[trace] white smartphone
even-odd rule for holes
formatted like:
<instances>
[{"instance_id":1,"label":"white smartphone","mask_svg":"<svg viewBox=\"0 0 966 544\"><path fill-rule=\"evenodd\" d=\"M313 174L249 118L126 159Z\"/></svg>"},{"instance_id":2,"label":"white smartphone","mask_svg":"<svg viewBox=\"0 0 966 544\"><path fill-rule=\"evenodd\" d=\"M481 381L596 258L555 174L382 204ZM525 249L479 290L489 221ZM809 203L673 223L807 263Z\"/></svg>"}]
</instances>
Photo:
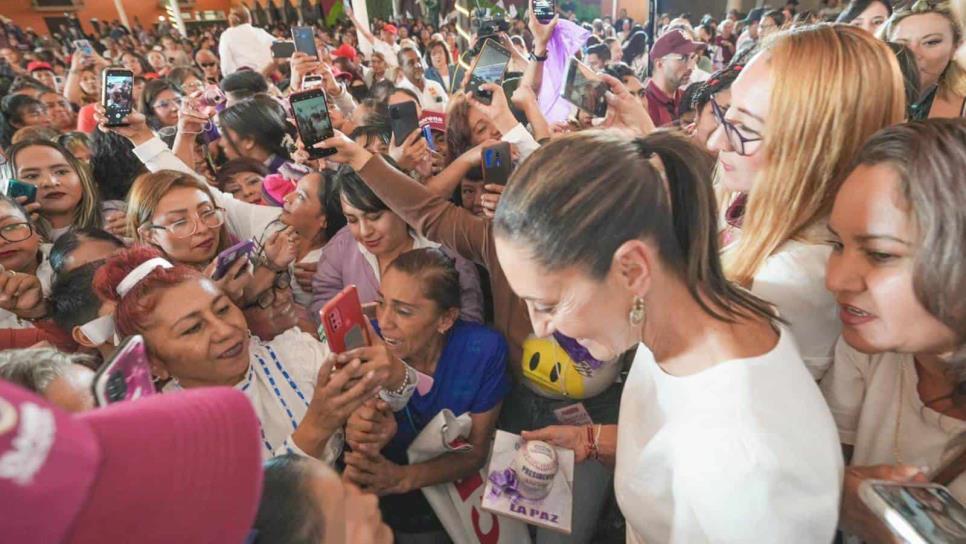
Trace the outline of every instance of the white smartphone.
<instances>
[{"instance_id":1,"label":"white smartphone","mask_svg":"<svg viewBox=\"0 0 966 544\"><path fill-rule=\"evenodd\" d=\"M859 494L861 499L898 537L911 544L960 544L966 542L966 508L942 485L931 483L906 483L877 480L867 480L860 483Z\"/></svg>"},{"instance_id":2,"label":"white smartphone","mask_svg":"<svg viewBox=\"0 0 966 544\"><path fill-rule=\"evenodd\" d=\"M305 90L322 86L323 82L322 76L317 74L309 74L304 76L302 82L302 90Z\"/></svg>"}]
</instances>

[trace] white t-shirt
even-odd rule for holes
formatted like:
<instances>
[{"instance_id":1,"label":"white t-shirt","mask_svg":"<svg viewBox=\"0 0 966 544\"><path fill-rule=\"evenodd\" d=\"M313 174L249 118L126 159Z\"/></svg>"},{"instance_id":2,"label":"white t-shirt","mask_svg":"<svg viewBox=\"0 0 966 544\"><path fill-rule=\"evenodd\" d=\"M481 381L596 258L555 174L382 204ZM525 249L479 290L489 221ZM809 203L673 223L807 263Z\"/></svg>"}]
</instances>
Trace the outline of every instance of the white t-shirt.
<instances>
[{"instance_id":1,"label":"white t-shirt","mask_svg":"<svg viewBox=\"0 0 966 544\"><path fill-rule=\"evenodd\" d=\"M398 43L392 45L376 37L372 46L373 50L374 51L382 53L385 58L386 63L393 68L398 67L398 53L401 48Z\"/></svg>"},{"instance_id":2,"label":"white t-shirt","mask_svg":"<svg viewBox=\"0 0 966 544\"><path fill-rule=\"evenodd\" d=\"M303 308L308 308L312 301L312 294L311 290L305 291L297 281L293 279L292 286L293 296L296 303ZM312 249L305 257L298 261L299 264L303 264L307 263L312 264L317 264L322 255L322 248Z\"/></svg>"},{"instance_id":3,"label":"white t-shirt","mask_svg":"<svg viewBox=\"0 0 966 544\"><path fill-rule=\"evenodd\" d=\"M945 416L925 406L917 391L918 379L913 356L909 354L887 353L872 355L861 354L841 339L836 347L834 364L820 384L837 425L841 442L854 447L851 464L855 466L898 464L895 454L897 448L903 464L928 467L932 472L937 470L958 453L956 449L946 450L950 441L966 430L966 421ZM959 500L966 501L966 478L962 474L948 486ZM896 434L896 421L901 413L898 438Z\"/></svg>"},{"instance_id":4,"label":"white t-shirt","mask_svg":"<svg viewBox=\"0 0 966 544\"><path fill-rule=\"evenodd\" d=\"M814 380L805 368L787 330L782 327L780 339L772 351L757 357L723 362L693 375L678 377L664 373L647 347L640 345L623 392L620 409L615 480L616 497L627 521L628 543L831 543L836 529L844 464L834 422Z\"/></svg>"},{"instance_id":5,"label":"white t-shirt","mask_svg":"<svg viewBox=\"0 0 966 544\"><path fill-rule=\"evenodd\" d=\"M240 68L246 67L258 72L273 62L271 51L271 45L276 39L266 31L246 23L224 30L219 39L219 55L222 74L226 76L236 71Z\"/></svg>"}]
</instances>

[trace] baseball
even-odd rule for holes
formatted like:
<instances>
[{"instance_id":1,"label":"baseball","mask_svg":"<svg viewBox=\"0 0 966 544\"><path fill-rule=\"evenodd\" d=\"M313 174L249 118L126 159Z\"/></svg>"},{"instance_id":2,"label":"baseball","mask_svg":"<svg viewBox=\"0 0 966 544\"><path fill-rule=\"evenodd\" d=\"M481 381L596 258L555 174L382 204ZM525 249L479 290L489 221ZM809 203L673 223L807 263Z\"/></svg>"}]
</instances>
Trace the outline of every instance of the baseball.
<instances>
[{"instance_id":1,"label":"baseball","mask_svg":"<svg viewBox=\"0 0 966 544\"><path fill-rule=\"evenodd\" d=\"M548 495L552 487L553 481L558 469L558 463L556 453L553 447L545 442L539 441L528 441L519 449L511 467L516 473L519 484L519 492L525 498L533 500L542 499Z\"/></svg>"}]
</instances>

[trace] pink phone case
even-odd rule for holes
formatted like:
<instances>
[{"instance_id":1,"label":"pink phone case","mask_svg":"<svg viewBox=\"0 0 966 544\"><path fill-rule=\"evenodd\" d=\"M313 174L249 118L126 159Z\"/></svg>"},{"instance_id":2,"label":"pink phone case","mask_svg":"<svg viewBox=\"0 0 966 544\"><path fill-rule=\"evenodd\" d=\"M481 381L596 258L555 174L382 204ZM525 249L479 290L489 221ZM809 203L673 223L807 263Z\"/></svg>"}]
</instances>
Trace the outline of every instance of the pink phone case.
<instances>
[{"instance_id":1,"label":"pink phone case","mask_svg":"<svg viewBox=\"0 0 966 544\"><path fill-rule=\"evenodd\" d=\"M152 379L150 367L143 339L140 335L135 335L128 338L122 343L114 357L102 365L95 375L92 386L95 400L98 406L104 406L115 402L136 400L156 393Z\"/></svg>"}]
</instances>

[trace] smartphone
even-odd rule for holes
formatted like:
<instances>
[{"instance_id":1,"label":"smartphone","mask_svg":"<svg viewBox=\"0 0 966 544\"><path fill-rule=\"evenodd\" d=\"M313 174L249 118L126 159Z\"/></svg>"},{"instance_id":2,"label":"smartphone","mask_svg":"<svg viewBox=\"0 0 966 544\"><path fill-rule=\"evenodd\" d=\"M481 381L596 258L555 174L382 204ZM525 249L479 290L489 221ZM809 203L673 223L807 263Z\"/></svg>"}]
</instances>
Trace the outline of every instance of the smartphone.
<instances>
[{"instance_id":1,"label":"smartphone","mask_svg":"<svg viewBox=\"0 0 966 544\"><path fill-rule=\"evenodd\" d=\"M561 90L561 97L595 117L601 118L606 116L607 108L606 94L608 87L593 70L572 56L568 62L565 83Z\"/></svg>"},{"instance_id":2,"label":"smartphone","mask_svg":"<svg viewBox=\"0 0 966 544\"><path fill-rule=\"evenodd\" d=\"M251 240L247 240L238 243L226 249L218 254L216 258L216 268L214 272L213 279L218 280L225 276L228 271L240 258L249 256L255 251L255 243Z\"/></svg>"},{"instance_id":3,"label":"smartphone","mask_svg":"<svg viewBox=\"0 0 966 544\"><path fill-rule=\"evenodd\" d=\"M371 345L368 329L355 285L349 285L322 307L320 311L320 317L326 340L331 350L336 353L340 353L361 347Z\"/></svg>"},{"instance_id":4,"label":"smartphone","mask_svg":"<svg viewBox=\"0 0 966 544\"><path fill-rule=\"evenodd\" d=\"M133 74L130 70L119 68L108 68L103 71L102 82L102 102L107 120L105 125L109 127L126 126L123 120L133 110Z\"/></svg>"},{"instance_id":5,"label":"smartphone","mask_svg":"<svg viewBox=\"0 0 966 544\"><path fill-rule=\"evenodd\" d=\"M395 140L396 146L402 146L404 141L411 133L419 128L419 121L415 102L407 101L398 104L390 105L388 109L389 112L390 124Z\"/></svg>"},{"instance_id":6,"label":"smartphone","mask_svg":"<svg viewBox=\"0 0 966 544\"><path fill-rule=\"evenodd\" d=\"M303 26L292 27L291 32L294 43L295 51L305 53L316 58L320 58L316 46L313 27Z\"/></svg>"},{"instance_id":7,"label":"smartphone","mask_svg":"<svg viewBox=\"0 0 966 544\"><path fill-rule=\"evenodd\" d=\"M894 533L910 544L949 544L966 542L966 508L949 491L946 487L932 483L906 483L876 480L867 480L860 483L859 494L861 499Z\"/></svg>"},{"instance_id":8,"label":"smartphone","mask_svg":"<svg viewBox=\"0 0 966 544\"><path fill-rule=\"evenodd\" d=\"M31 184L14 179L7 179L2 185L2 192L6 195L14 199L21 196L25 196L27 199L25 203L28 204L36 201L37 191L37 187Z\"/></svg>"},{"instance_id":9,"label":"smartphone","mask_svg":"<svg viewBox=\"0 0 966 544\"><path fill-rule=\"evenodd\" d=\"M431 151L438 151L437 147L434 140L434 136L432 130L428 125L424 125L421 129L423 138L426 140L428 149Z\"/></svg>"},{"instance_id":10,"label":"smartphone","mask_svg":"<svg viewBox=\"0 0 966 544\"><path fill-rule=\"evenodd\" d=\"M474 62L467 85L466 91L471 92L479 102L489 105L492 100L492 93L481 89L480 86L485 83L501 84L509 61L511 56L508 50L492 39L486 39L479 54Z\"/></svg>"},{"instance_id":11,"label":"smartphone","mask_svg":"<svg viewBox=\"0 0 966 544\"><path fill-rule=\"evenodd\" d=\"M533 8L535 17L540 24L547 24L553 19L555 10L555 0L533 0Z\"/></svg>"},{"instance_id":12,"label":"smartphone","mask_svg":"<svg viewBox=\"0 0 966 544\"><path fill-rule=\"evenodd\" d=\"M95 401L98 406L103 406L122 401L136 400L156 393L152 379L150 367L143 339L139 334L124 339L114 356L100 367L94 376L92 386Z\"/></svg>"},{"instance_id":13,"label":"smartphone","mask_svg":"<svg viewBox=\"0 0 966 544\"><path fill-rule=\"evenodd\" d=\"M322 76L317 74L309 74L303 77L302 84L302 90L314 88L322 86L323 82Z\"/></svg>"},{"instance_id":14,"label":"smartphone","mask_svg":"<svg viewBox=\"0 0 966 544\"><path fill-rule=\"evenodd\" d=\"M485 184L493 184L506 185L512 169L512 158L509 142L501 142L481 149L482 157L481 163L483 178Z\"/></svg>"},{"instance_id":15,"label":"smartphone","mask_svg":"<svg viewBox=\"0 0 966 544\"><path fill-rule=\"evenodd\" d=\"M85 56L93 56L95 52L90 42L86 39L73 40L74 48Z\"/></svg>"},{"instance_id":16,"label":"smartphone","mask_svg":"<svg viewBox=\"0 0 966 544\"><path fill-rule=\"evenodd\" d=\"M294 41L282 40L273 42L270 47L272 56L273 58L282 59L286 59L291 57L295 51L295 45Z\"/></svg>"},{"instance_id":17,"label":"smartphone","mask_svg":"<svg viewBox=\"0 0 966 544\"><path fill-rule=\"evenodd\" d=\"M337 149L321 149L313 147L317 143L334 136L334 132L328 112L324 90L319 87L292 94L289 99L300 137L310 158L316 159L325 157L336 153Z\"/></svg>"}]
</instances>

